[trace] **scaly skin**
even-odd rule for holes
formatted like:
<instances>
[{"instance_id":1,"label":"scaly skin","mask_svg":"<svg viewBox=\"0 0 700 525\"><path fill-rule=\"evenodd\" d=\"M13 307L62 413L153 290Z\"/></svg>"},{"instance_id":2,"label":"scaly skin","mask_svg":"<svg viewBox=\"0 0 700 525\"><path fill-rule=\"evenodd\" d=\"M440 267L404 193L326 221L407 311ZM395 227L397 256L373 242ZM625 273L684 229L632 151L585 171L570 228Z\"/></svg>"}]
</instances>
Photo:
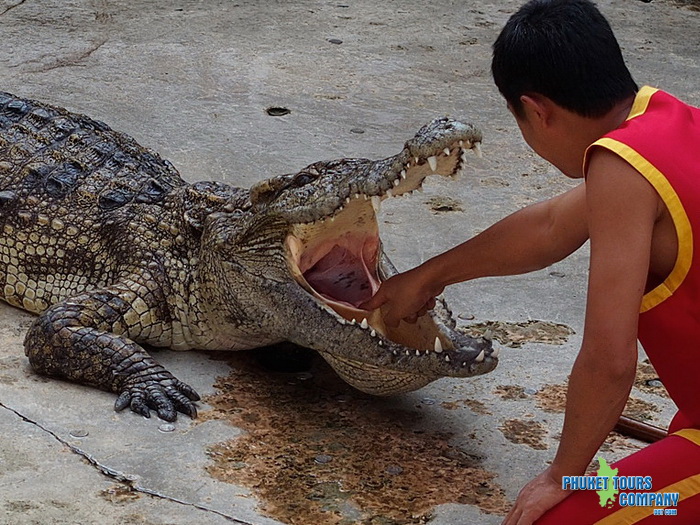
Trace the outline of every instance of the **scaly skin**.
<instances>
[{"instance_id":1,"label":"scaly skin","mask_svg":"<svg viewBox=\"0 0 700 525\"><path fill-rule=\"evenodd\" d=\"M322 259L317 238L333 239L332 216L340 233L363 239L375 238L363 232L374 219L373 207L393 193L410 193L437 166L448 175L461 170L463 162L457 142L467 142L466 149L481 140L476 129L444 119L424 128L397 156L374 162L358 158L317 163L296 174L270 178L249 190L214 182L185 183L171 164L105 124L47 105L0 93L0 285L4 301L39 315L26 336L25 351L35 371L118 393L115 409L127 408L148 417L152 408L165 420L173 421L179 411L195 418L197 393L151 358L140 344L184 350L192 348L226 350L251 348L287 340L316 349L346 380L366 391L382 394L412 390L443 376L465 376L488 372L497 363L489 342L471 339L454 331L454 322L443 304L418 323L427 334L419 336L409 331L386 335L376 313L363 323L358 310L337 312L303 280L314 275L304 258ZM365 264L377 266L378 279L396 272L380 249L361 248L368 253ZM445 348L433 350L431 338L438 336Z\"/></svg>"}]
</instances>

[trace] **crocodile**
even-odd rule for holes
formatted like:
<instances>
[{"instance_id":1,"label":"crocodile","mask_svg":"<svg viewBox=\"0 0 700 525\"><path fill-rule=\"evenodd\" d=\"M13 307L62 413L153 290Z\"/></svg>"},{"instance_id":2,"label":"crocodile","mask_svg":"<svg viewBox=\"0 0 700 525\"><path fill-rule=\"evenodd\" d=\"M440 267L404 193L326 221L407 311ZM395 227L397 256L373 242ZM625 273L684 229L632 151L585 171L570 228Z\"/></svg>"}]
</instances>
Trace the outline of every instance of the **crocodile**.
<instances>
[{"instance_id":1,"label":"crocodile","mask_svg":"<svg viewBox=\"0 0 700 525\"><path fill-rule=\"evenodd\" d=\"M313 163L298 172L265 179L247 189L212 181L186 183L168 160L100 121L58 107L0 92L0 290L6 303L37 314L24 339L25 353L34 372L103 389L116 394L115 410L129 409L148 418L153 409L161 419L174 422L179 412L196 418L199 395L152 358L143 346L175 349L236 350L255 348L286 341L316 350L344 380L360 390L381 396L415 390L443 376L466 377L490 372L497 364L497 353L489 341L460 333L444 299L415 322L386 327L379 311L364 311L359 308L395 270L382 247L376 217L383 199L412 193L431 175L456 176L464 170L466 151L479 148L482 134L476 127L447 118L436 119L419 130L398 155L380 160L346 158Z\"/></svg>"}]
</instances>

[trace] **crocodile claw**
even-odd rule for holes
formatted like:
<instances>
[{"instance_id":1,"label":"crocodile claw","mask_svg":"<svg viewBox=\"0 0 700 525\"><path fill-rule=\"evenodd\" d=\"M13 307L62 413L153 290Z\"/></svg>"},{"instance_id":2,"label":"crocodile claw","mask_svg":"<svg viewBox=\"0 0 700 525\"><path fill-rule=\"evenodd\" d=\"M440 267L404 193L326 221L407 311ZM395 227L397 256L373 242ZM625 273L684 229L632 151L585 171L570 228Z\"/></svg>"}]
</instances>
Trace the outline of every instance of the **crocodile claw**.
<instances>
[{"instance_id":1,"label":"crocodile claw","mask_svg":"<svg viewBox=\"0 0 700 525\"><path fill-rule=\"evenodd\" d=\"M161 372L155 377L151 376L145 377L141 376L125 383L124 388L115 402L115 410L120 411L129 406L132 411L150 419L150 411L155 410L159 418L171 422L177 420L177 412L184 413L194 420L197 416L197 411L194 401L199 401L200 397L195 390L185 383L177 379L168 372Z\"/></svg>"}]
</instances>

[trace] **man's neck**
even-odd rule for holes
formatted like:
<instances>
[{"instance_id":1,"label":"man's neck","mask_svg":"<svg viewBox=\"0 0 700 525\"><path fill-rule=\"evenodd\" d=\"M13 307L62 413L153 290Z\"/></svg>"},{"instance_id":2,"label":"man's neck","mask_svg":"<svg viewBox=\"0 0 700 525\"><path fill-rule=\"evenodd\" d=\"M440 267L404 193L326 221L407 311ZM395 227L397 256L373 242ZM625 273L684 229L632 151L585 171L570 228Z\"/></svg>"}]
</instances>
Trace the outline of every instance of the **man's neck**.
<instances>
[{"instance_id":1,"label":"man's neck","mask_svg":"<svg viewBox=\"0 0 700 525\"><path fill-rule=\"evenodd\" d=\"M576 130L572 136L572 140L570 145L571 151L575 152L576 160L569 168L569 176L583 176L582 167L583 156L587 148L594 142L608 133L616 129L624 123L630 112L634 101L634 97L631 97L619 103L607 113L601 117L595 118L589 118L577 116L572 116L573 120L570 124L572 129Z\"/></svg>"}]
</instances>

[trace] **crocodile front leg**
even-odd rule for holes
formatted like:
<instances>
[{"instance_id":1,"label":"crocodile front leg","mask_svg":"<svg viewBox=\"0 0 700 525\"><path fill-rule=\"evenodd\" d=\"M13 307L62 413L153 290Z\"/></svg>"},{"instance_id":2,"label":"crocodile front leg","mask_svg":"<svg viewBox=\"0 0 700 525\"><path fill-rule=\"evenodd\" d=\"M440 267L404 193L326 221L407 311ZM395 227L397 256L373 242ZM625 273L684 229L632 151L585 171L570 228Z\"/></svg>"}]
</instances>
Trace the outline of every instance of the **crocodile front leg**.
<instances>
[{"instance_id":1,"label":"crocodile front leg","mask_svg":"<svg viewBox=\"0 0 700 525\"><path fill-rule=\"evenodd\" d=\"M125 285L116 285L108 288L91 291L56 304L41 314L32 325L25 339L25 352L33 368L39 373L93 386L119 394L114 409L118 411L129 406L135 412L150 418L150 409L154 409L162 420L175 421L178 411L195 418L197 414L195 403L200 397L191 387L180 381L152 358L133 338L148 341L148 333L161 331L153 309Z\"/></svg>"}]
</instances>

